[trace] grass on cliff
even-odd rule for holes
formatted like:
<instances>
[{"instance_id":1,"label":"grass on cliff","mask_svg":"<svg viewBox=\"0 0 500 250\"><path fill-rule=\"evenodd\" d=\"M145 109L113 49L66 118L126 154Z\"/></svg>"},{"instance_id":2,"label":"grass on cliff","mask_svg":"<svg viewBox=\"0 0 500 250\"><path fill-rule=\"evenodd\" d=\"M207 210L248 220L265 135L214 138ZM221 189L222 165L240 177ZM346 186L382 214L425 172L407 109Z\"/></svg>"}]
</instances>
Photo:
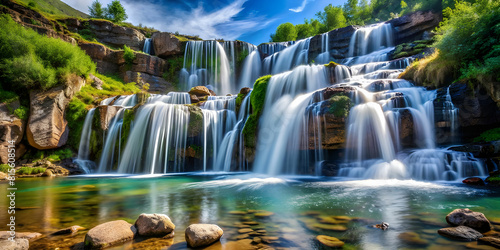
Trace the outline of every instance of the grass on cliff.
<instances>
[{"instance_id":1,"label":"grass on cliff","mask_svg":"<svg viewBox=\"0 0 500 250\"><path fill-rule=\"evenodd\" d=\"M29 89L48 89L57 85L65 83L68 76L72 74L86 77L91 73L95 72L96 67L95 64L87 54L78 47L57 39L44 36L39 34L35 31L24 27L14 22L10 16L3 13L0 17L0 55L0 80L3 82L9 82L9 90L17 92Z\"/></svg>"},{"instance_id":2,"label":"grass on cliff","mask_svg":"<svg viewBox=\"0 0 500 250\"><path fill-rule=\"evenodd\" d=\"M67 16L87 18L88 15L75 9L63 2L59 0L13 0L17 3L27 7L43 14L49 15L54 15Z\"/></svg>"},{"instance_id":3,"label":"grass on cliff","mask_svg":"<svg viewBox=\"0 0 500 250\"><path fill-rule=\"evenodd\" d=\"M134 82L128 83L124 83L118 76L108 75L103 75L96 73L94 75L103 81L102 90L96 89L90 84L85 85L73 98L70 102L66 110L66 118L71 132L68 139L68 143L74 150L78 149L85 116L90 108L99 104L102 100L113 96L134 94L141 91Z\"/></svg>"}]
</instances>

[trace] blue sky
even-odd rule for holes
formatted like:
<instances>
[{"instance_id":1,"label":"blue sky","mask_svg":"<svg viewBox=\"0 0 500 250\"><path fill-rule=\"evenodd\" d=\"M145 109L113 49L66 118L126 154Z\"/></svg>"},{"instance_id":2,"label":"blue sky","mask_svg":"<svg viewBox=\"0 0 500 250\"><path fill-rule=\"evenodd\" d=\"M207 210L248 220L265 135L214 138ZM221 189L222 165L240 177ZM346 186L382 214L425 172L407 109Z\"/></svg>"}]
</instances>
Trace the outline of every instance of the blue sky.
<instances>
[{"instance_id":1,"label":"blue sky","mask_svg":"<svg viewBox=\"0 0 500 250\"><path fill-rule=\"evenodd\" d=\"M208 39L243 40L257 45L269 41L269 35L274 32L278 25L285 22L290 22L294 24L302 23L305 18L311 18L328 4L343 5L347 0L294 0L290 1L280 0L218 0L214 1L202 0L121 0L129 17L127 21L136 25L141 24L155 28L161 31L178 32L182 34L197 35L204 39ZM88 13L88 7L94 0L61 0L82 12ZM99 0L105 6L113 0Z\"/></svg>"}]
</instances>

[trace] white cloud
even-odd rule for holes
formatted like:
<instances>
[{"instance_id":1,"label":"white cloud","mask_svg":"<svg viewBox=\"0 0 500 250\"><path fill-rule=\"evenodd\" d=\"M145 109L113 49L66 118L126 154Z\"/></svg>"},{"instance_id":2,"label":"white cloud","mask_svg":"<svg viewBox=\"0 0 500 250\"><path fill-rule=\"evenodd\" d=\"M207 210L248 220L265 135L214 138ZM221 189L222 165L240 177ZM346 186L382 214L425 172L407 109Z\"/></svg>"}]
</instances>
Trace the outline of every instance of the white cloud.
<instances>
[{"instance_id":1,"label":"white cloud","mask_svg":"<svg viewBox=\"0 0 500 250\"><path fill-rule=\"evenodd\" d=\"M293 9L289 9L290 11L298 13L298 12L302 12L304 9L306 5L309 1L310 0L303 0L302 4L298 7Z\"/></svg>"},{"instance_id":2,"label":"white cloud","mask_svg":"<svg viewBox=\"0 0 500 250\"><path fill-rule=\"evenodd\" d=\"M256 16L235 19L244 9L243 4L248 0L237 0L222 8L211 11L206 11L200 3L196 8L188 10L174 9L169 9L162 5L145 2L139 3L140 2L122 0L121 2L127 12L128 18L126 21L136 25L141 24L149 27L153 27L161 31L173 32L177 31L182 34L193 35L198 35L204 39L217 39L222 38L226 40L234 40L245 33L257 31L264 28L274 20L268 20L264 17ZM71 6L87 13L88 9L93 0L62 0ZM100 0L104 7L113 0Z\"/></svg>"}]
</instances>

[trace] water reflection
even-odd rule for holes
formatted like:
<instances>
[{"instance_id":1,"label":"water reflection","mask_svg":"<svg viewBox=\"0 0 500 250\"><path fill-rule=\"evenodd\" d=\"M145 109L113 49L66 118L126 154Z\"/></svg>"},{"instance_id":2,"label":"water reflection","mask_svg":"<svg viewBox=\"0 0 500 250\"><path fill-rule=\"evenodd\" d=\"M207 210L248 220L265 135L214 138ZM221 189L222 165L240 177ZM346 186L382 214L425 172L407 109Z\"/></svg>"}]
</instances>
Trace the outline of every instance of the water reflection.
<instances>
[{"instance_id":1,"label":"water reflection","mask_svg":"<svg viewBox=\"0 0 500 250\"><path fill-rule=\"evenodd\" d=\"M484 213L489 217L500 217L498 191L468 187L455 183L437 182L429 183L414 181L384 180L343 181L312 178L306 180L290 178L271 178L246 174L242 175L180 175L151 178L81 178L27 179L18 181L17 206L25 209L15 212L19 231L33 231L48 234L56 230L74 225L90 228L110 220L123 219L133 223L140 213L163 213L168 215L176 225L175 239L168 244L173 244L176 249L182 249L185 228L192 223L215 223L221 226L225 232L222 246L236 240L238 236L238 226L244 221L253 221L263 228L269 236L279 237L279 243L269 243L275 247L297 247L301 249L316 248L318 243L313 239L320 234L329 235L341 239L354 248L366 249L381 248L407 248L409 243L397 237L403 232L418 232L430 245L442 245L445 240L433 232L445 224L445 215L455 208L466 207ZM34 242L34 246L42 249L52 246L68 246L83 241L86 230L69 239L50 237ZM323 228L320 220L333 216L348 216L353 220L342 224L348 230L339 232ZM385 231L370 227L383 221L390 223L390 229ZM148 244L167 244L150 240L130 243L133 248ZM269 217L259 217L254 214L261 210L275 213ZM2 183L0 194L5 197L6 184ZM0 212L1 223L7 223L7 217ZM229 211L243 211L245 215L234 215ZM452 244L462 247L462 243L446 242ZM6 209L4 201L0 209Z\"/></svg>"}]
</instances>

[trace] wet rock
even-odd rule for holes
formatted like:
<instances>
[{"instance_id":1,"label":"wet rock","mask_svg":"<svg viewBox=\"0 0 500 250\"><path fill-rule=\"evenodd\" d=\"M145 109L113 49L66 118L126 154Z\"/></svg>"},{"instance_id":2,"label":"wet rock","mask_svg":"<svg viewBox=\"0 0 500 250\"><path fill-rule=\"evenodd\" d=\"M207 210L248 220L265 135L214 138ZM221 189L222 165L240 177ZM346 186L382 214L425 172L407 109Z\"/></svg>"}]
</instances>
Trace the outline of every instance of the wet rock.
<instances>
[{"instance_id":1,"label":"wet rock","mask_svg":"<svg viewBox=\"0 0 500 250\"><path fill-rule=\"evenodd\" d=\"M250 235L248 234L240 234L242 235L238 235L236 238L236 239L241 240L242 239L246 239L250 237Z\"/></svg>"},{"instance_id":2,"label":"wet rock","mask_svg":"<svg viewBox=\"0 0 500 250\"><path fill-rule=\"evenodd\" d=\"M175 226L168 216L163 214L141 214L138 218L135 223L135 227L137 228L137 234L144 236L163 236L168 234L172 232L175 228Z\"/></svg>"},{"instance_id":3,"label":"wet rock","mask_svg":"<svg viewBox=\"0 0 500 250\"><path fill-rule=\"evenodd\" d=\"M174 34L165 32L157 32L159 33L154 33L151 38L153 43L155 56L156 55L165 58L172 55L178 55L182 54L183 47L180 41Z\"/></svg>"},{"instance_id":4,"label":"wet rock","mask_svg":"<svg viewBox=\"0 0 500 250\"><path fill-rule=\"evenodd\" d=\"M389 227L389 223L383 222L381 224L377 224L372 226L372 227L377 228L384 230L387 230Z\"/></svg>"},{"instance_id":5,"label":"wet rock","mask_svg":"<svg viewBox=\"0 0 500 250\"><path fill-rule=\"evenodd\" d=\"M81 230L83 230L86 228L76 225L63 229L59 230L51 234L54 235L59 235L70 234L74 234Z\"/></svg>"},{"instance_id":6,"label":"wet rock","mask_svg":"<svg viewBox=\"0 0 500 250\"><path fill-rule=\"evenodd\" d=\"M266 218L271 216L275 214L273 212L263 211L261 212L253 214L256 216L254 217Z\"/></svg>"},{"instance_id":7,"label":"wet rock","mask_svg":"<svg viewBox=\"0 0 500 250\"><path fill-rule=\"evenodd\" d=\"M447 223L453 226L466 226L476 230L482 233L490 231L492 227L490 223L486 217L482 213L478 212L474 212L468 209L456 209L448 214L446 218Z\"/></svg>"},{"instance_id":8,"label":"wet rock","mask_svg":"<svg viewBox=\"0 0 500 250\"><path fill-rule=\"evenodd\" d=\"M406 243L410 245L419 246L426 246L430 243L426 240L421 238L420 235L414 232L404 232L400 234L397 237Z\"/></svg>"},{"instance_id":9,"label":"wet rock","mask_svg":"<svg viewBox=\"0 0 500 250\"><path fill-rule=\"evenodd\" d=\"M260 223L253 221L243 221L245 222L241 222L245 225L249 225L252 226L257 225Z\"/></svg>"},{"instance_id":10,"label":"wet rock","mask_svg":"<svg viewBox=\"0 0 500 250\"><path fill-rule=\"evenodd\" d=\"M248 213L245 211L230 211L229 214L234 215L245 215Z\"/></svg>"},{"instance_id":11,"label":"wet rock","mask_svg":"<svg viewBox=\"0 0 500 250\"><path fill-rule=\"evenodd\" d=\"M320 243L327 247L333 247L331 248L341 247L345 244L337 238L329 236L323 235L318 235L316 238Z\"/></svg>"},{"instance_id":12,"label":"wet rock","mask_svg":"<svg viewBox=\"0 0 500 250\"><path fill-rule=\"evenodd\" d=\"M29 248L29 241L26 239L21 239L17 238L13 241L9 240L0 240L0 245L2 250L28 250Z\"/></svg>"},{"instance_id":13,"label":"wet rock","mask_svg":"<svg viewBox=\"0 0 500 250\"><path fill-rule=\"evenodd\" d=\"M194 95L198 97L210 96L211 94L211 93L207 87L203 86L196 86L192 88L191 88L189 92L187 92L191 95Z\"/></svg>"},{"instance_id":14,"label":"wet rock","mask_svg":"<svg viewBox=\"0 0 500 250\"><path fill-rule=\"evenodd\" d=\"M475 177L471 177L467 178L462 181L464 184L478 186L484 186L485 184L485 183L481 178Z\"/></svg>"},{"instance_id":15,"label":"wet rock","mask_svg":"<svg viewBox=\"0 0 500 250\"><path fill-rule=\"evenodd\" d=\"M269 244L275 243L279 241L279 237L273 236L263 236L262 238L261 236L262 242Z\"/></svg>"},{"instance_id":16,"label":"wet rock","mask_svg":"<svg viewBox=\"0 0 500 250\"><path fill-rule=\"evenodd\" d=\"M42 234L35 232L16 232L16 235L15 235L17 239L25 239L29 241L30 242L32 242L42 237ZM0 231L0 238L1 240L8 239L10 236L11 238L10 231Z\"/></svg>"},{"instance_id":17,"label":"wet rock","mask_svg":"<svg viewBox=\"0 0 500 250\"><path fill-rule=\"evenodd\" d=\"M438 232L439 234L448 238L457 240L466 241L474 241L484 236L479 232L469 227L465 226L458 226L456 227L451 227L439 229Z\"/></svg>"},{"instance_id":18,"label":"wet rock","mask_svg":"<svg viewBox=\"0 0 500 250\"><path fill-rule=\"evenodd\" d=\"M137 231L137 229L131 224L123 220L117 220L115 221L107 222L99 225L89 230L85 237L85 247L91 249L100 249L105 248L123 243L133 239Z\"/></svg>"},{"instance_id":19,"label":"wet rock","mask_svg":"<svg viewBox=\"0 0 500 250\"><path fill-rule=\"evenodd\" d=\"M260 244L262 241L262 239L258 237L254 237L252 241L252 244Z\"/></svg>"},{"instance_id":20,"label":"wet rock","mask_svg":"<svg viewBox=\"0 0 500 250\"><path fill-rule=\"evenodd\" d=\"M499 247L500 249L500 238L492 237L483 237L477 240L479 241L477 242L482 243L491 246L492 246L498 249Z\"/></svg>"},{"instance_id":21,"label":"wet rock","mask_svg":"<svg viewBox=\"0 0 500 250\"><path fill-rule=\"evenodd\" d=\"M54 177L55 175L52 169L46 169L46 170L42 175L42 177Z\"/></svg>"},{"instance_id":22,"label":"wet rock","mask_svg":"<svg viewBox=\"0 0 500 250\"><path fill-rule=\"evenodd\" d=\"M254 229L248 228L241 228L243 229L239 229L238 232L238 233L243 234L249 233L254 231L252 230Z\"/></svg>"},{"instance_id":23,"label":"wet rock","mask_svg":"<svg viewBox=\"0 0 500 250\"><path fill-rule=\"evenodd\" d=\"M223 234L223 230L218 226L214 224L192 224L186 229L185 234L185 238L189 246L193 247L197 247L206 246L211 244L217 241L221 238Z\"/></svg>"},{"instance_id":24,"label":"wet rock","mask_svg":"<svg viewBox=\"0 0 500 250\"><path fill-rule=\"evenodd\" d=\"M241 89L239 93L240 94L241 94L246 96L252 89L248 87L245 87Z\"/></svg>"},{"instance_id":25,"label":"wet rock","mask_svg":"<svg viewBox=\"0 0 500 250\"><path fill-rule=\"evenodd\" d=\"M341 225L337 225L323 224L318 223L311 225L315 228L323 230L330 231L342 232L347 231L347 227Z\"/></svg>"},{"instance_id":26,"label":"wet rock","mask_svg":"<svg viewBox=\"0 0 500 250\"><path fill-rule=\"evenodd\" d=\"M470 249L485 250L492 250L499 249L488 245L483 245L483 243L479 244L478 241L472 241L474 242L467 243L465 246Z\"/></svg>"},{"instance_id":27,"label":"wet rock","mask_svg":"<svg viewBox=\"0 0 500 250\"><path fill-rule=\"evenodd\" d=\"M107 131L110 124L117 113L123 107L117 106L110 106L106 105L104 106L99 106L97 109L99 117L100 124L100 128L104 131Z\"/></svg>"}]
</instances>

